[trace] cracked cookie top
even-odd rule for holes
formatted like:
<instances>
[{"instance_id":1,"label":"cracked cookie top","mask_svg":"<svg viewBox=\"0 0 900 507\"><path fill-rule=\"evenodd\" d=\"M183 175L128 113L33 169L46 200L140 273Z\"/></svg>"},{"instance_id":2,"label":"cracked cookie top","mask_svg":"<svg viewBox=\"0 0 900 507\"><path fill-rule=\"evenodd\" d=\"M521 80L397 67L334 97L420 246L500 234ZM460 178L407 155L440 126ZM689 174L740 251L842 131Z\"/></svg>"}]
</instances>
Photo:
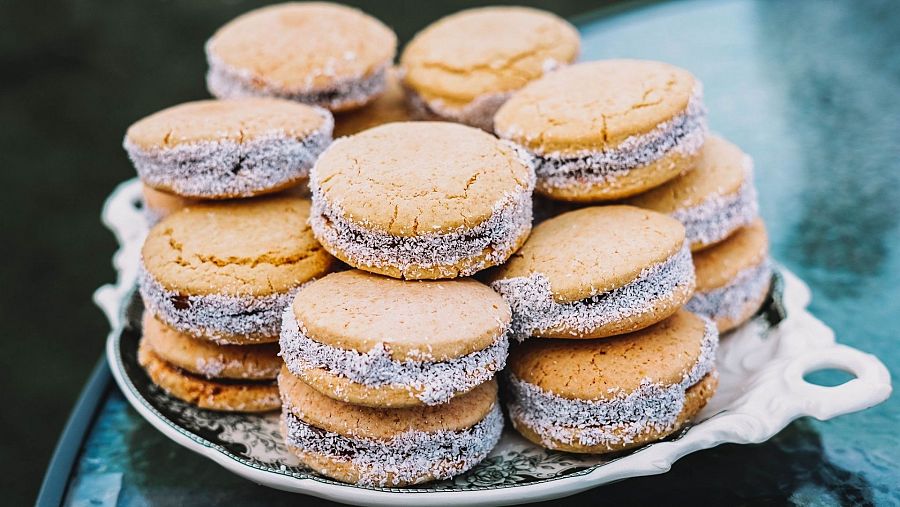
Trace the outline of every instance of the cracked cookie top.
<instances>
[{"instance_id":1,"label":"cracked cookie top","mask_svg":"<svg viewBox=\"0 0 900 507\"><path fill-rule=\"evenodd\" d=\"M229 141L239 143L272 136L302 139L324 127L329 121L327 112L321 109L291 101L267 98L243 98L224 100L205 100L185 103L165 109L144 118L130 126L126 134L126 140L144 149L163 149L199 142Z\"/></svg>"},{"instance_id":2,"label":"cracked cookie top","mask_svg":"<svg viewBox=\"0 0 900 507\"><path fill-rule=\"evenodd\" d=\"M538 153L577 153L587 151L600 151L614 148L630 137L648 133L661 124L686 111L688 104L699 84L688 71L661 62L634 60L602 60L573 65L548 75L527 85L504 104L495 116L495 130L501 137L509 139Z\"/></svg>"},{"instance_id":3,"label":"cracked cookie top","mask_svg":"<svg viewBox=\"0 0 900 507\"><path fill-rule=\"evenodd\" d=\"M346 220L366 229L395 236L411 237L429 234L454 232L475 227L489 219L501 203L508 201L509 197L528 191L533 177L533 169L513 147L478 129L457 124L440 122L403 122L383 125L336 141L321 155L310 175L311 188L317 193Z\"/></svg>"},{"instance_id":4,"label":"cracked cookie top","mask_svg":"<svg viewBox=\"0 0 900 507\"><path fill-rule=\"evenodd\" d=\"M659 213L630 206L616 205L584 208L559 215L536 226L522 248L512 256L508 262L489 273L490 282L504 279L542 275L548 279L552 296L557 303L570 303L623 286L640 276L643 270L667 260L680 251L685 241L685 229L677 220Z\"/></svg>"},{"instance_id":5,"label":"cracked cookie top","mask_svg":"<svg viewBox=\"0 0 900 507\"><path fill-rule=\"evenodd\" d=\"M408 282L356 270L331 274L303 288L294 299L291 310L310 338L333 347L367 353L382 344L396 361L447 361L487 348L497 341L509 326L511 315L509 307L502 297L487 286L473 279L465 278L452 280Z\"/></svg>"},{"instance_id":6,"label":"cracked cookie top","mask_svg":"<svg viewBox=\"0 0 900 507\"><path fill-rule=\"evenodd\" d=\"M638 389L642 384L648 383L666 386L679 384L701 362L710 362L709 339L706 320L685 310L680 310L666 320L644 329L628 334L601 340L552 340L530 339L512 350L508 359L509 371L519 379L566 399L593 400L611 400Z\"/></svg>"},{"instance_id":7,"label":"cracked cookie top","mask_svg":"<svg viewBox=\"0 0 900 507\"><path fill-rule=\"evenodd\" d=\"M286 292L332 270L336 261L315 240L307 223L310 206L309 200L286 196L240 201L216 202L193 205L171 215L152 228L142 248L142 261L145 268L165 289L188 295L223 294L233 296L260 296Z\"/></svg>"},{"instance_id":8,"label":"cracked cookie top","mask_svg":"<svg viewBox=\"0 0 900 507\"><path fill-rule=\"evenodd\" d=\"M426 100L438 99L450 107L460 107L486 93L502 93L516 90L561 64L571 63L578 55L580 42L578 33L572 25L551 13L531 8L519 7L487 7L462 11L439 20L418 33L406 47L401 57L401 65L405 73L404 82Z\"/></svg>"},{"instance_id":9,"label":"cracked cookie top","mask_svg":"<svg viewBox=\"0 0 900 507\"><path fill-rule=\"evenodd\" d=\"M390 63L396 54L397 36L382 22L355 8L324 2L290 2L257 9L241 15L219 29L208 42L207 51L210 58L215 59L225 66L252 79L298 93L331 89L343 82L369 77Z\"/></svg>"}]
</instances>

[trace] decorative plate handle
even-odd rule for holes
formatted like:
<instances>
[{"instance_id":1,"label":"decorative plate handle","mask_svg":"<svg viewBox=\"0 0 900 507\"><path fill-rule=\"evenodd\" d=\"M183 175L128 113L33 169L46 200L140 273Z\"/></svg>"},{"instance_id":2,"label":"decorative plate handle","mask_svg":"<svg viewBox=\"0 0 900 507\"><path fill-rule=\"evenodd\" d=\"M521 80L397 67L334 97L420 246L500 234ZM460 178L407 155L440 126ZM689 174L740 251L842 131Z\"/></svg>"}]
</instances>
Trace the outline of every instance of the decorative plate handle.
<instances>
[{"instance_id":1,"label":"decorative plate handle","mask_svg":"<svg viewBox=\"0 0 900 507\"><path fill-rule=\"evenodd\" d=\"M800 413L812 416L820 420L825 420L841 415L865 409L884 401L892 391L890 375L883 363L874 356L844 345L836 344L830 348L811 352L791 360L785 369L784 374L790 393L783 394L794 400ZM836 369L844 371L856 377L844 383L833 387L811 384L804 379L805 375L822 369Z\"/></svg>"},{"instance_id":2,"label":"decorative plate handle","mask_svg":"<svg viewBox=\"0 0 900 507\"><path fill-rule=\"evenodd\" d=\"M122 313L136 282L138 260L144 237L148 229L142 210L141 183L135 178L122 183L118 186L107 200L102 211L102 220L115 234L120 247L113 256L113 265L118 274L116 283L104 285L96 290L93 297L95 302L101 309L109 321L112 332L116 333L123 320Z\"/></svg>"}]
</instances>

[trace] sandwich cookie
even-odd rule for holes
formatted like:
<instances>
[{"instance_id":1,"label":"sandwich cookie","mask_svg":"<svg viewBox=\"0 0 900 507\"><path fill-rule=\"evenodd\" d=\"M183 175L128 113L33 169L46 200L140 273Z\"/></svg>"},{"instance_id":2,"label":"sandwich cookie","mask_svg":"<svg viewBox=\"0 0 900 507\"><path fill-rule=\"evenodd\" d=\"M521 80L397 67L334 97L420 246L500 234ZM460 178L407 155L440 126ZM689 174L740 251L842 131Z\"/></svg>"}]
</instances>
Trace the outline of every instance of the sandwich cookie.
<instances>
[{"instance_id":1,"label":"sandwich cookie","mask_svg":"<svg viewBox=\"0 0 900 507\"><path fill-rule=\"evenodd\" d=\"M387 123L409 121L411 117L404 92L399 80L397 68L392 68L388 71L385 89L383 94L364 107L351 111L336 114L334 136L336 138L355 134L367 129Z\"/></svg>"},{"instance_id":2,"label":"sandwich cookie","mask_svg":"<svg viewBox=\"0 0 900 507\"><path fill-rule=\"evenodd\" d=\"M695 253L694 264L696 271L696 292L686 306L689 310L707 316L715 321L720 332L726 332L742 324L755 314L766 300L771 284L773 268L768 252L768 237L762 220L758 219L749 225L739 230L723 242Z\"/></svg>"},{"instance_id":3,"label":"sandwich cookie","mask_svg":"<svg viewBox=\"0 0 900 507\"><path fill-rule=\"evenodd\" d=\"M209 66L207 85L211 94L219 98L250 96L273 96L324 107L332 111L344 111L364 106L384 91L386 73L395 56L397 42L395 34L381 22L357 9L331 3L309 2L290 2L256 9L236 18L218 30L206 44L206 53Z\"/></svg>"},{"instance_id":4,"label":"sandwich cookie","mask_svg":"<svg viewBox=\"0 0 900 507\"><path fill-rule=\"evenodd\" d=\"M142 211L147 222L151 227L166 217L189 206L202 203L204 200L192 199L183 197L154 189L146 185L142 184ZM309 190L305 180L304 181L281 192L279 194L296 196L309 199Z\"/></svg>"},{"instance_id":5,"label":"sandwich cookie","mask_svg":"<svg viewBox=\"0 0 900 507\"><path fill-rule=\"evenodd\" d=\"M147 222L150 226L154 225L167 216L190 205L199 203L200 201L194 199L190 199L154 189L142 183L142 196L143 204L142 211Z\"/></svg>"},{"instance_id":6,"label":"sandwich cookie","mask_svg":"<svg viewBox=\"0 0 900 507\"><path fill-rule=\"evenodd\" d=\"M530 336L553 338L601 338L642 329L670 316L690 298L694 289L694 271L683 227L678 221L658 213L629 206L589 207L559 215L537 225L527 242L506 264L488 273L490 285L507 300L513 311L512 335L520 340Z\"/></svg>"},{"instance_id":7,"label":"sandwich cookie","mask_svg":"<svg viewBox=\"0 0 900 507\"><path fill-rule=\"evenodd\" d=\"M523 7L485 7L462 11L439 20L418 33L404 49L400 62L413 111L418 118L456 121L491 131L495 112L513 92L546 73L575 60L579 52L580 40L576 29L566 21L546 11Z\"/></svg>"},{"instance_id":8,"label":"sandwich cookie","mask_svg":"<svg viewBox=\"0 0 900 507\"><path fill-rule=\"evenodd\" d=\"M679 221L685 226L687 237L693 252L723 240L740 228L753 222L758 217L758 205L755 187L753 183L752 160L735 145L717 136L710 136L702 148L698 162L694 169L660 186L629 200L629 204L668 214Z\"/></svg>"},{"instance_id":9,"label":"sandwich cookie","mask_svg":"<svg viewBox=\"0 0 900 507\"><path fill-rule=\"evenodd\" d=\"M510 310L504 300L488 287L473 279L409 282L355 270L331 274L304 287L285 311L280 340L282 357L291 372L322 394L348 403L377 407L396 407L443 404L491 379L505 366L508 347L507 331L510 321Z\"/></svg>"},{"instance_id":10,"label":"sandwich cookie","mask_svg":"<svg viewBox=\"0 0 900 507\"><path fill-rule=\"evenodd\" d=\"M277 341L283 312L302 285L333 270L336 262L315 240L307 224L310 202L296 197L274 196L255 200L207 203L190 206L166 218L150 230L142 249L139 276L140 293L147 309L168 326L193 336L227 344L242 344Z\"/></svg>"},{"instance_id":11,"label":"sandwich cookie","mask_svg":"<svg viewBox=\"0 0 900 507\"><path fill-rule=\"evenodd\" d=\"M336 141L319 159L309 175L313 206L310 222L315 236L329 252L354 267L398 278L415 279L451 278L470 275L482 269L502 263L523 243L531 228L534 173L527 156L483 131L457 124L434 122L407 122L386 124Z\"/></svg>"},{"instance_id":12,"label":"sandwich cookie","mask_svg":"<svg viewBox=\"0 0 900 507\"><path fill-rule=\"evenodd\" d=\"M715 363L718 335L714 324L706 318L681 310L666 320L637 332L605 340L531 340L515 348L510 355L508 377L509 398L507 408L513 426L528 440L550 449L581 453L605 453L633 448L665 437L673 433L697 415L714 393L717 385Z\"/></svg>"},{"instance_id":13,"label":"sandwich cookie","mask_svg":"<svg viewBox=\"0 0 900 507\"><path fill-rule=\"evenodd\" d=\"M502 106L494 118L495 130L500 137L515 142L536 156L537 191L550 197L569 201L592 202L624 198L657 186L692 168L695 164L706 136L706 116L700 84L688 71L659 62L630 60L608 60L576 64L559 70L527 85Z\"/></svg>"},{"instance_id":14,"label":"sandwich cookie","mask_svg":"<svg viewBox=\"0 0 900 507\"><path fill-rule=\"evenodd\" d=\"M292 186L305 179L316 158L331 143L333 126L331 114L323 109L275 99L248 98L223 101L208 100L187 103L160 111L141 120L129 127L124 140L124 146L142 181L152 188L182 197L200 199L223 199L253 196L277 191Z\"/></svg>"},{"instance_id":15,"label":"sandwich cookie","mask_svg":"<svg viewBox=\"0 0 900 507\"><path fill-rule=\"evenodd\" d=\"M139 345L138 360L153 382L174 397L205 409L225 411L254 412L276 410L281 406L278 391L275 381L280 367L277 345L268 344L237 346L233 345L219 345L181 333L165 325L146 311L143 320L143 335Z\"/></svg>"},{"instance_id":16,"label":"sandwich cookie","mask_svg":"<svg viewBox=\"0 0 900 507\"><path fill-rule=\"evenodd\" d=\"M503 426L503 417L498 403L496 381L492 380L445 404L435 406L381 409L343 403L323 395L292 374L284 367L278 379L283 404L282 429L288 447L305 464L317 472L340 481L364 485L397 487L450 478L466 471L484 459L499 440Z\"/></svg>"}]
</instances>

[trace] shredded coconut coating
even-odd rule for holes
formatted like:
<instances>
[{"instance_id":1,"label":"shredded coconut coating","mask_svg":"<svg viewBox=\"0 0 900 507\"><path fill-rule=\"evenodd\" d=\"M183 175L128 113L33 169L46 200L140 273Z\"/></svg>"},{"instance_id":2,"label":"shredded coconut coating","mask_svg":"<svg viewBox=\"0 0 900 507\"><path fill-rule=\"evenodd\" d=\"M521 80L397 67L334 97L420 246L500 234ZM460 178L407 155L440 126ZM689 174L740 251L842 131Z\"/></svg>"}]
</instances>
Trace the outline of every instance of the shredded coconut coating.
<instances>
[{"instance_id":1,"label":"shredded coconut coating","mask_svg":"<svg viewBox=\"0 0 900 507\"><path fill-rule=\"evenodd\" d=\"M693 155L701 149L707 134L706 110L702 98L702 87L698 84L695 88L684 112L658 125L648 133L629 137L614 148L601 151L585 151L574 154L569 152L532 153L536 160L536 173L543 186L554 188L565 188L583 185L597 185L611 183L631 170L648 165L674 152L684 155ZM510 134L499 133L501 137L510 138Z\"/></svg>"},{"instance_id":2,"label":"shredded coconut coating","mask_svg":"<svg viewBox=\"0 0 900 507\"><path fill-rule=\"evenodd\" d=\"M300 140L283 133L270 134L244 142L225 140L194 142L161 149L144 149L126 138L123 144L141 179L151 187L162 188L181 196L200 198L248 197L279 188L308 176L308 172L318 157L331 142L334 123L331 114L324 110L319 110L324 120L322 126Z\"/></svg>"},{"instance_id":3,"label":"shredded coconut coating","mask_svg":"<svg viewBox=\"0 0 900 507\"><path fill-rule=\"evenodd\" d=\"M449 107L442 101L438 99L427 102L422 96L411 90L407 90L407 98L412 118L419 120L439 120L456 122L479 128L488 132L493 132L493 118L496 112L511 96L512 92L501 92L487 93L477 97L471 102L462 107L457 108Z\"/></svg>"},{"instance_id":4,"label":"shredded coconut coating","mask_svg":"<svg viewBox=\"0 0 900 507\"><path fill-rule=\"evenodd\" d=\"M412 430L400 434L388 440L346 437L307 424L288 409L283 414L288 445L309 453L325 456L333 460L352 464L359 474L359 484L371 486L393 486L416 483L428 478L440 480L450 478L468 470L485 458L500 439L503 427L503 416L497 402L485 418L470 428L459 431L424 432Z\"/></svg>"},{"instance_id":5,"label":"shredded coconut coating","mask_svg":"<svg viewBox=\"0 0 900 507\"><path fill-rule=\"evenodd\" d=\"M697 291L684 307L689 311L715 319L727 318L732 319L740 318L747 304L758 299L770 284L773 270L771 259L767 257L760 263L740 271L731 282L723 287L709 291Z\"/></svg>"},{"instance_id":6,"label":"shredded coconut coating","mask_svg":"<svg viewBox=\"0 0 900 507\"><path fill-rule=\"evenodd\" d=\"M622 286L572 303L559 303L553 300L549 278L539 272L529 276L496 280L490 286L506 299L512 310L511 336L521 341L536 333L562 328L586 334L602 326L650 311L657 301L673 297L678 290L687 285L693 285L695 275L688 244L686 241L680 250L661 263L644 268L636 279Z\"/></svg>"},{"instance_id":7,"label":"shredded coconut coating","mask_svg":"<svg viewBox=\"0 0 900 507\"><path fill-rule=\"evenodd\" d=\"M366 103L385 90L388 65L383 65L370 75L351 79L336 80L332 87L325 89L316 89L311 86L300 89L287 89L274 84L262 81L247 70L232 68L212 53L207 42L206 51L209 68L206 78L208 91L215 97L219 99L256 96L275 97L323 107L332 110L341 110Z\"/></svg>"},{"instance_id":8,"label":"shredded coconut coating","mask_svg":"<svg viewBox=\"0 0 900 507\"><path fill-rule=\"evenodd\" d=\"M488 132L493 132L494 116L503 104L513 95L514 91L498 92L489 92L481 94L465 105L460 107L451 107L439 99L427 100L412 89L406 88L406 95L412 117L419 120L440 120L456 122L479 128ZM548 57L543 63L543 74L551 72L567 64Z\"/></svg>"},{"instance_id":9,"label":"shredded coconut coating","mask_svg":"<svg viewBox=\"0 0 900 507\"><path fill-rule=\"evenodd\" d=\"M235 296L223 294L195 295L183 295L165 288L140 264L138 278L140 293L145 305L150 312L174 329L198 337L212 340L225 344L231 343L230 337L237 336L252 340L267 337L275 337L279 335L282 314L302 285L294 288L287 292L261 296Z\"/></svg>"},{"instance_id":10,"label":"shredded coconut coating","mask_svg":"<svg viewBox=\"0 0 900 507\"><path fill-rule=\"evenodd\" d=\"M490 379L505 366L508 350L508 339L504 328L492 344L486 348L448 361L430 361L424 356L421 361L399 361L392 359L384 343L380 343L366 353L332 347L314 340L308 336L307 330L298 323L291 307L284 310L280 339L281 355L290 371L298 375L309 369L321 368L359 384L371 387L389 386L407 390L426 405L436 405L448 402L456 395L468 391Z\"/></svg>"},{"instance_id":11,"label":"shredded coconut coating","mask_svg":"<svg viewBox=\"0 0 900 507\"><path fill-rule=\"evenodd\" d=\"M567 399L518 378L510 372L506 377L510 396L507 406L511 417L525 424L541 436L543 444L550 447L552 441L588 446L600 446L616 447L633 442L645 433L671 431L685 405L687 390L715 369L715 360L718 343L718 332L714 323L704 316L705 326L699 357L691 369L684 374L680 384L664 385L643 379L638 389L631 392L611 391L612 399L582 400Z\"/></svg>"},{"instance_id":12,"label":"shredded coconut coating","mask_svg":"<svg viewBox=\"0 0 900 507\"><path fill-rule=\"evenodd\" d=\"M710 196L697 206L679 209L671 213L672 217L678 220L685 226L687 241L693 245L709 245L723 240L738 229L753 222L758 217L758 202L752 174L752 160L745 156L744 160L745 180L736 193L727 196L717 195Z\"/></svg>"},{"instance_id":13,"label":"shredded coconut coating","mask_svg":"<svg viewBox=\"0 0 900 507\"><path fill-rule=\"evenodd\" d=\"M396 267L403 272L415 266L427 269L437 268L445 272L446 276L469 276L487 267L504 262L516 249L520 239L532 226L532 196L535 180L532 172L527 186L519 188L517 192L507 192L492 208L492 213L488 219L472 228L461 227L448 233L428 233L410 237L396 236L372 230L344 218L339 202L328 203L318 183L313 167L310 179L312 204L309 222L315 235L336 248L355 266ZM457 266L465 261L472 261L460 270ZM475 262L480 255L484 257Z\"/></svg>"}]
</instances>

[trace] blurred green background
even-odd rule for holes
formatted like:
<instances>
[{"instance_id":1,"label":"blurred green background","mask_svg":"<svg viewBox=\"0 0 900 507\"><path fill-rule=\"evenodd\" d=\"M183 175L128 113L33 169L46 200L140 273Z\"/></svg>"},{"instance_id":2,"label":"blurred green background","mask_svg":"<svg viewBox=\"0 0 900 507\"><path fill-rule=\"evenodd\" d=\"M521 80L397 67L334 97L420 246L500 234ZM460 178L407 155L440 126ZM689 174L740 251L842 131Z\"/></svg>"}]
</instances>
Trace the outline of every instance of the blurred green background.
<instances>
[{"instance_id":1,"label":"blurred green background","mask_svg":"<svg viewBox=\"0 0 900 507\"><path fill-rule=\"evenodd\" d=\"M116 184L135 175L121 147L122 134L130 123L152 112L180 102L206 97L204 43L216 28L241 13L269 2L236 1L56 0L41 2L9 0L0 3L0 108L3 123L0 134L3 185L2 210L4 233L12 241L4 250L0 275L0 358L0 379L6 401L0 413L0 488L6 494L3 503L26 504L33 501L55 442L87 376L100 354L109 326L90 298L95 288L114 279L110 258L116 246L113 238L98 220L103 200ZM539 6L569 17L610 2L577 0L497 2L375 0L343 2L358 6L389 24L403 42L434 19L476 5L510 3Z\"/></svg>"}]
</instances>

